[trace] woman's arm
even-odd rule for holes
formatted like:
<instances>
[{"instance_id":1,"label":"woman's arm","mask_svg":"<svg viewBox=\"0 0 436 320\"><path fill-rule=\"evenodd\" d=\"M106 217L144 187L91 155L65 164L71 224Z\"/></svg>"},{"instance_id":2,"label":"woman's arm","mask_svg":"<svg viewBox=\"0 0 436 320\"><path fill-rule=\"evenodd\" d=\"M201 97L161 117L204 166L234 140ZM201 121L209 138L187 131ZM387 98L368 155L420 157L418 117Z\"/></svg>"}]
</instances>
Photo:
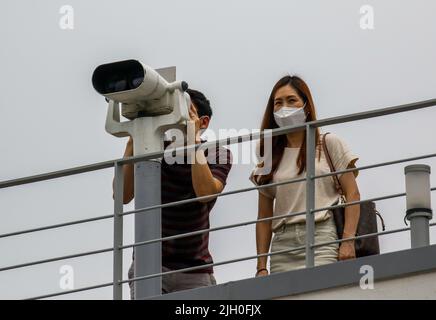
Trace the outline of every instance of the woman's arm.
<instances>
[{"instance_id":1,"label":"woman's arm","mask_svg":"<svg viewBox=\"0 0 436 320\"><path fill-rule=\"evenodd\" d=\"M360 204L345 207L345 220L344 227L343 238L354 237L356 233L359 220L360 216ZM342 175L339 179L347 202L360 201L360 195L356 180L353 172L347 172ZM354 240L350 240L341 243L339 250L339 260L344 260L348 259L355 258Z\"/></svg>"},{"instance_id":2,"label":"woman's arm","mask_svg":"<svg viewBox=\"0 0 436 320\"><path fill-rule=\"evenodd\" d=\"M270 245L272 234L272 228L271 230L272 223L270 219L269 221L261 222L256 224L256 240L257 254L268 253ZM267 197L259 192L258 205L258 219L265 218L273 216L273 199ZM257 270L266 269L267 261L267 256L259 257L257 263ZM267 275L268 271L264 270L260 272L259 271L258 275Z\"/></svg>"}]
</instances>

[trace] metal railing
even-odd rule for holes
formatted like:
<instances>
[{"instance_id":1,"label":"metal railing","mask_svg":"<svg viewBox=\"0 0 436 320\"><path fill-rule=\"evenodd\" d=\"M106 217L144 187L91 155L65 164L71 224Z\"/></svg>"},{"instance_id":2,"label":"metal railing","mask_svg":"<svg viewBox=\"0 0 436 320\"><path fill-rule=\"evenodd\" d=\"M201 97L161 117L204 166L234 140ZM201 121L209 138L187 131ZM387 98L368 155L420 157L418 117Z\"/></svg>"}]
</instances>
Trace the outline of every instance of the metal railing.
<instances>
[{"instance_id":1,"label":"metal railing","mask_svg":"<svg viewBox=\"0 0 436 320\"><path fill-rule=\"evenodd\" d=\"M106 287L113 286L113 299L122 299L122 285L130 281L134 282L176 273L189 271L275 255L305 249L306 255L306 267L314 267L314 251L316 247L349 240L385 235L410 230L410 227L369 234L320 243L314 243L314 213L316 212L354 205L370 201L378 201L400 197L404 197L406 193L394 194L320 208L315 208L314 188L316 179L353 171L369 169L423 159L436 157L436 153L385 162L318 175L315 175L315 128L331 125L372 118L436 106L436 99L424 101L324 119L308 122L302 125L283 127L271 130L269 137L306 130L307 155L306 160L306 178L294 179L234 190L212 195L199 197L123 212L123 165L159 158L183 149L191 151L200 147L205 148L209 147L235 144L262 138L267 135L263 132L257 132L181 148L170 151L160 151L137 156L112 160L53 172L0 182L0 189L58 178L93 171L114 167L114 213L106 215L7 233L0 234L0 239L15 236L107 219L113 219L114 236L113 247L24 263L10 266L0 267L0 272L57 261L109 252L113 252L113 281L97 285L33 297L29 299L41 299ZM122 280L122 253L124 249L196 235L290 217L300 215L306 215L306 244L299 247L256 255L199 266L148 275L126 280ZM306 210L282 215L259 219L186 233L168 237L150 240L131 244L123 245L123 217L132 214L144 214L154 209L180 205L205 199L209 199L281 185L294 183L306 181Z\"/></svg>"}]
</instances>

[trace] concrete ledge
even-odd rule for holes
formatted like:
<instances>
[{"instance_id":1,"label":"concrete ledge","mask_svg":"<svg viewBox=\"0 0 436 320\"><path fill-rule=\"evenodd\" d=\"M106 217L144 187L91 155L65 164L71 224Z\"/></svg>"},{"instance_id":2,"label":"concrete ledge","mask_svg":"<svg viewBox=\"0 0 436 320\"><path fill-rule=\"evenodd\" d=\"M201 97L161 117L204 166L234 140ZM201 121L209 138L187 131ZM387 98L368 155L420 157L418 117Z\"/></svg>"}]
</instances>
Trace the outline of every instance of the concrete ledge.
<instances>
[{"instance_id":1,"label":"concrete ledge","mask_svg":"<svg viewBox=\"0 0 436 320\"><path fill-rule=\"evenodd\" d=\"M250 300L263 299L272 299L338 287L358 285L362 275L360 271L361 266L366 265L372 266L374 270L374 281L403 277L418 273L428 272L436 270L436 245L365 257L348 261L342 261L322 266L274 274L264 277L247 279L225 283L214 286L181 291L148 298L152 300L156 299L171 300L221 300L246 299Z\"/></svg>"}]
</instances>

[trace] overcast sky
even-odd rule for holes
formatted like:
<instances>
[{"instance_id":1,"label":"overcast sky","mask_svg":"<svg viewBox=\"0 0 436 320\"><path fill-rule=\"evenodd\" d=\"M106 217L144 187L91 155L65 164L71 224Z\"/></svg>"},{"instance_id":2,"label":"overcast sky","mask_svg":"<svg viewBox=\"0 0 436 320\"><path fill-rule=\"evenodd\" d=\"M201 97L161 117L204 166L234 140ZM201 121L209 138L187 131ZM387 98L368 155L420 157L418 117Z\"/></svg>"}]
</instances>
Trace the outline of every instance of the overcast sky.
<instances>
[{"instance_id":1,"label":"overcast sky","mask_svg":"<svg viewBox=\"0 0 436 320\"><path fill-rule=\"evenodd\" d=\"M0 6L0 68L1 72L0 181L13 179L121 157L127 138L117 138L106 133L104 128L107 105L91 86L92 72L98 64L133 58L153 67L177 66L177 78L204 92L211 100L214 114L209 127L213 129L258 129L271 87L283 74L297 74L304 78L311 88L319 118L325 118L422 100L436 98L436 42L435 1L286 0L256 1L207 0L90 1L80 0L58 1L3 0ZM1 233L113 213L112 186L113 170L108 169L29 185L0 190ZM436 152L435 107L422 110L324 128L341 136L359 157L358 166ZM112 220L14 237L0 240L0 267L112 246ZM112 281L112 253L51 263L0 273L0 298L22 298L60 291L61 267L67 265L73 267L75 288ZM211 233L210 250L216 262L256 254L254 225L241 228ZM404 166L408 163L359 172L358 182L362 199L404 192ZM215 227L257 218L257 191L219 198L211 214L211 226ZM389 229L404 227L405 197L376 203ZM253 277L256 260L215 267L215 275L218 283ZM251 186L248 177L253 165L234 164L225 191ZM381 237L382 253L409 248L409 233ZM74 30L64 30L59 27L60 7L70 4L74 10ZM372 5L374 12L374 29L361 30L359 9L364 5ZM111 287L61 297L88 299L111 299ZM133 243L133 218L129 215L124 222L124 244ZM131 249L124 252L124 278L130 265ZM414 162L434 165L435 161L430 159ZM435 244L436 232L431 232L431 242ZM123 297L128 298L128 289L125 285ZM123 209L133 209L133 202Z\"/></svg>"}]
</instances>

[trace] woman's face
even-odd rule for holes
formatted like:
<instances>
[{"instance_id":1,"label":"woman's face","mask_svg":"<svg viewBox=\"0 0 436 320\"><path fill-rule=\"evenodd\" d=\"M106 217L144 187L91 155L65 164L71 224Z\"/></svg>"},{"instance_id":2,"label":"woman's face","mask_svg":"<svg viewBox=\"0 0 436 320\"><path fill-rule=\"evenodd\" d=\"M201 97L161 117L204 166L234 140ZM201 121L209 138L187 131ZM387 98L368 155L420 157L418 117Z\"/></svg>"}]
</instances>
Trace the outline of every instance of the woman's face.
<instances>
[{"instance_id":1,"label":"woman's face","mask_svg":"<svg viewBox=\"0 0 436 320\"><path fill-rule=\"evenodd\" d=\"M273 112L275 112L279 110L283 107L287 107L302 108L304 104L303 100L301 98L293 87L289 85L287 85L278 89L275 94L274 99L274 107Z\"/></svg>"}]
</instances>

